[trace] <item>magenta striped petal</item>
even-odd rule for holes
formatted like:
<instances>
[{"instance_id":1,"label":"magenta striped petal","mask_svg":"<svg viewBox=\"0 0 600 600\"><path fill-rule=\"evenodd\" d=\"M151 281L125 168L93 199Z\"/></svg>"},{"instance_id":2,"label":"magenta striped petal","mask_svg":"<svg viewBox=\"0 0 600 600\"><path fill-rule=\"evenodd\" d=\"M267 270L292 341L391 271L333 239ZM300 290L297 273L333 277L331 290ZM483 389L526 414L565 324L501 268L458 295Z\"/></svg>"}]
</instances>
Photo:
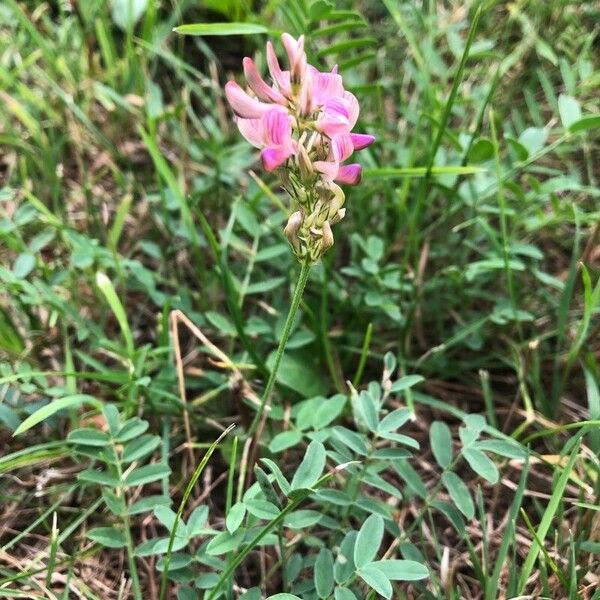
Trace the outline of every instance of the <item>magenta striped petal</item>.
<instances>
[{"instance_id":1,"label":"magenta striped petal","mask_svg":"<svg viewBox=\"0 0 600 600\"><path fill-rule=\"evenodd\" d=\"M244 72L249 86L255 93L259 99L265 102L272 102L282 104L286 104L286 99L281 92L269 86L262 78L253 60L247 57L243 59Z\"/></svg>"},{"instance_id":2,"label":"magenta striped petal","mask_svg":"<svg viewBox=\"0 0 600 600\"><path fill-rule=\"evenodd\" d=\"M339 163L340 163L347 159L352 153L354 149L353 143L350 134L337 134L332 138L331 145L333 158Z\"/></svg>"},{"instance_id":3,"label":"magenta striped petal","mask_svg":"<svg viewBox=\"0 0 600 600\"><path fill-rule=\"evenodd\" d=\"M339 170L339 163L335 161L315 161L312 166L318 171L325 175L328 179L332 180L336 178L338 174Z\"/></svg>"},{"instance_id":4,"label":"magenta striped petal","mask_svg":"<svg viewBox=\"0 0 600 600\"><path fill-rule=\"evenodd\" d=\"M292 147L292 127L290 115L284 110L274 107L264 115L263 119L264 135L264 144L267 146L281 146Z\"/></svg>"}]
</instances>

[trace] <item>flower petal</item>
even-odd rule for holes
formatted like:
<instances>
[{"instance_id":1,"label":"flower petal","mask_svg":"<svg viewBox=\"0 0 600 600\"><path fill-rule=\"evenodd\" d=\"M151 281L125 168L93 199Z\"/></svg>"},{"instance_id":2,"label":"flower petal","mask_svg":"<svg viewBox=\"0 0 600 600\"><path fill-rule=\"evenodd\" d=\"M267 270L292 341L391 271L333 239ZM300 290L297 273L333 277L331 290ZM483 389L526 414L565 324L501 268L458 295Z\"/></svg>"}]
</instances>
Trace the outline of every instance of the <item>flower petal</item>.
<instances>
[{"instance_id":1,"label":"flower petal","mask_svg":"<svg viewBox=\"0 0 600 600\"><path fill-rule=\"evenodd\" d=\"M249 87L253 90L259 99L265 102L272 102L282 104L286 104L286 98L277 90L269 86L262 78L253 60L247 57L246 56L243 60L244 73L248 82Z\"/></svg>"},{"instance_id":2,"label":"flower petal","mask_svg":"<svg viewBox=\"0 0 600 600\"><path fill-rule=\"evenodd\" d=\"M350 134L338 134L333 136L331 143L331 149L333 157L337 162L342 162L348 158L352 153L354 149L353 143Z\"/></svg>"},{"instance_id":3,"label":"flower petal","mask_svg":"<svg viewBox=\"0 0 600 600\"><path fill-rule=\"evenodd\" d=\"M287 95L291 93L290 80L289 72L281 70L276 54L272 44L269 40L267 43L267 63L269 71L274 82L282 93Z\"/></svg>"},{"instance_id":4,"label":"flower petal","mask_svg":"<svg viewBox=\"0 0 600 600\"><path fill-rule=\"evenodd\" d=\"M360 182L362 175L362 165L354 163L356 164L351 164L342 166L339 170L335 180L340 183L344 183L350 185L356 185Z\"/></svg>"},{"instance_id":5,"label":"flower petal","mask_svg":"<svg viewBox=\"0 0 600 600\"><path fill-rule=\"evenodd\" d=\"M319 72L316 68L309 65L308 71L310 72L313 79L313 101L315 105L320 106L324 104L328 100L337 97L342 97L344 92L342 80L341 76L336 73L338 72L326 73Z\"/></svg>"},{"instance_id":6,"label":"flower petal","mask_svg":"<svg viewBox=\"0 0 600 600\"><path fill-rule=\"evenodd\" d=\"M254 146L260 148L263 146L264 134L263 119L249 119L237 118L236 121L239 131L248 142Z\"/></svg>"},{"instance_id":7,"label":"flower petal","mask_svg":"<svg viewBox=\"0 0 600 600\"><path fill-rule=\"evenodd\" d=\"M327 178L332 180L336 178L338 174L339 170L339 163L335 161L315 161L313 164L314 169L324 174Z\"/></svg>"},{"instance_id":8,"label":"flower petal","mask_svg":"<svg viewBox=\"0 0 600 600\"><path fill-rule=\"evenodd\" d=\"M235 113L239 116L245 118L259 118L267 112L272 106L262 103L248 95L235 81L229 81L225 86L225 92L228 100Z\"/></svg>"},{"instance_id":9,"label":"flower petal","mask_svg":"<svg viewBox=\"0 0 600 600\"><path fill-rule=\"evenodd\" d=\"M293 148L291 133L292 134L291 116L284 110L280 108L272 108L263 117L264 144L267 146L282 146L286 148Z\"/></svg>"},{"instance_id":10,"label":"flower petal","mask_svg":"<svg viewBox=\"0 0 600 600\"><path fill-rule=\"evenodd\" d=\"M352 129L357 122L360 110L359 104L357 99L351 92L345 91L343 95L347 108L348 113L348 117L350 124L350 129Z\"/></svg>"},{"instance_id":11,"label":"flower petal","mask_svg":"<svg viewBox=\"0 0 600 600\"><path fill-rule=\"evenodd\" d=\"M357 151L365 148L372 144L375 140L374 136L367 134L350 134L353 146L355 151Z\"/></svg>"},{"instance_id":12,"label":"flower petal","mask_svg":"<svg viewBox=\"0 0 600 600\"><path fill-rule=\"evenodd\" d=\"M306 55L304 51L304 35L301 35L296 41L289 33L283 33L281 37L285 49L288 56L290 67L291 80L295 82L300 83L304 75L306 69L307 63Z\"/></svg>"},{"instance_id":13,"label":"flower petal","mask_svg":"<svg viewBox=\"0 0 600 600\"><path fill-rule=\"evenodd\" d=\"M289 151L282 147L269 147L262 150L261 155L263 166L267 172L272 171L283 164L292 153L291 149Z\"/></svg>"}]
</instances>

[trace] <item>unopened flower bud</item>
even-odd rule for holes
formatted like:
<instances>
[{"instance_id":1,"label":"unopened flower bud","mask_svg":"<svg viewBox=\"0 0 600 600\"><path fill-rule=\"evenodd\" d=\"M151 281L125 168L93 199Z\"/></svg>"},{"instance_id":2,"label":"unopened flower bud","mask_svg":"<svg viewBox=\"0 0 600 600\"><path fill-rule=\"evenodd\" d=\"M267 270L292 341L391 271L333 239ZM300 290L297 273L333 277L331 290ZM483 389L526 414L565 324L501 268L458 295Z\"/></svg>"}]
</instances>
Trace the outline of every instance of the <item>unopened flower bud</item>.
<instances>
[{"instance_id":1,"label":"unopened flower bud","mask_svg":"<svg viewBox=\"0 0 600 600\"><path fill-rule=\"evenodd\" d=\"M343 208L338 211L330 221L332 225L337 223L342 220L345 216L346 212L346 208Z\"/></svg>"},{"instance_id":2,"label":"unopened flower bud","mask_svg":"<svg viewBox=\"0 0 600 600\"><path fill-rule=\"evenodd\" d=\"M303 144L298 144L297 151L298 163L302 179L307 180L312 176L314 172L312 162L310 158L306 149Z\"/></svg>"},{"instance_id":3,"label":"unopened flower bud","mask_svg":"<svg viewBox=\"0 0 600 600\"><path fill-rule=\"evenodd\" d=\"M284 233L288 239L290 243L294 249L298 249L299 245L298 231L302 225L303 221L303 215L301 211L296 211L289 217L287 225L284 229Z\"/></svg>"},{"instance_id":4,"label":"unopened flower bud","mask_svg":"<svg viewBox=\"0 0 600 600\"><path fill-rule=\"evenodd\" d=\"M334 242L333 234L330 225L328 221L324 221L322 228L322 251L324 252L332 246L333 246Z\"/></svg>"}]
</instances>

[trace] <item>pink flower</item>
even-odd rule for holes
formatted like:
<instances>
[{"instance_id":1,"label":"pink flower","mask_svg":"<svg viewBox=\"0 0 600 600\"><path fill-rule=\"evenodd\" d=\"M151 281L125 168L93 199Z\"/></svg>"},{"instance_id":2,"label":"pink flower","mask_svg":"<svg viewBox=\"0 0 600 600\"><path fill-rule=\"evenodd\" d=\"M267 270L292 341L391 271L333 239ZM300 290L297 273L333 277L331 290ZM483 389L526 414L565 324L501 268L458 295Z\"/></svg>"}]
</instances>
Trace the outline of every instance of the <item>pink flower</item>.
<instances>
[{"instance_id":1,"label":"pink flower","mask_svg":"<svg viewBox=\"0 0 600 600\"><path fill-rule=\"evenodd\" d=\"M343 161L350 157L354 150L359 150L369 145L374 141L374 137L366 134L343 134L335 134L331 140L329 156L327 161L317 161L313 163L315 169L324 174L326 178L350 185L355 185L360 182L362 173L362 167L358 164L340 165Z\"/></svg>"},{"instance_id":2,"label":"pink flower","mask_svg":"<svg viewBox=\"0 0 600 600\"><path fill-rule=\"evenodd\" d=\"M288 163L288 168L296 172L301 181L313 181L315 171L322 179L354 185L359 182L362 170L359 164L343 164L353 152L365 148L374 142L374 137L367 134L351 133L358 119L360 107L355 96L344 89L342 78L335 67L329 72L322 72L307 63L303 35L296 39L284 32L282 39L289 63L289 70L282 70L271 41L267 43L267 64L271 82L264 80L251 57L244 58L243 65L249 93L232 80L225 85L226 97L237 116L236 121L243 136L254 146L261 149L261 157L265 170L271 171L284 164L293 155L299 155L298 160Z\"/></svg>"},{"instance_id":3,"label":"pink flower","mask_svg":"<svg viewBox=\"0 0 600 600\"><path fill-rule=\"evenodd\" d=\"M350 133L358 118L359 112L359 107L358 102L354 95L349 92L345 91L342 96L332 97L325 101L323 112L317 123L317 129L329 137L333 136L340 133Z\"/></svg>"},{"instance_id":4,"label":"pink flower","mask_svg":"<svg viewBox=\"0 0 600 600\"><path fill-rule=\"evenodd\" d=\"M283 164L296 150L296 143L292 137L292 118L283 108L273 107L259 119L245 119L239 118L237 121L238 127L243 136L254 146L262 149L261 157L265 170L272 171Z\"/></svg>"}]
</instances>

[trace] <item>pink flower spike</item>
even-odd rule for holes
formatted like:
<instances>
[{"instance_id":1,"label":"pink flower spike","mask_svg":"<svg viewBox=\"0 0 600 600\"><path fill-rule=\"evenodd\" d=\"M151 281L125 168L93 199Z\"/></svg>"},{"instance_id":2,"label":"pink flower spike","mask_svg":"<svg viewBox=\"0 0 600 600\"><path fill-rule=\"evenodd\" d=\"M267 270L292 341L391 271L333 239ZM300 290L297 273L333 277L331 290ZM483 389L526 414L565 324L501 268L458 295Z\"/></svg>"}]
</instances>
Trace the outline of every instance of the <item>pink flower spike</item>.
<instances>
[{"instance_id":1,"label":"pink flower spike","mask_svg":"<svg viewBox=\"0 0 600 600\"><path fill-rule=\"evenodd\" d=\"M286 98L277 90L269 86L262 78L253 60L247 57L243 58L243 67L246 78L250 87L255 93L259 99L265 102L269 102L282 104L286 104Z\"/></svg>"},{"instance_id":2,"label":"pink flower spike","mask_svg":"<svg viewBox=\"0 0 600 600\"><path fill-rule=\"evenodd\" d=\"M225 86L226 97L235 113L240 117L253 119L262 117L271 107L269 104L262 103L248 95L235 81L229 81Z\"/></svg>"},{"instance_id":3,"label":"pink flower spike","mask_svg":"<svg viewBox=\"0 0 600 600\"><path fill-rule=\"evenodd\" d=\"M264 169L268 172L271 172L283 164L292 153L292 152L287 153L283 148L265 148L261 153L261 157Z\"/></svg>"},{"instance_id":4,"label":"pink flower spike","mask_svg":"<svg viewBox=\"0 0 600 600\"><path fill-rule=\"evenodd\" d=\"M367 134L350 134L354 150L356 151L361 150L371 145L375 141L375 137L371 135Z\"/></svg>"},{"instance_id":5,"label":"pink flower spike","mask_svg":"<svg viewBox=\"0 0 600 600\"><path fill-rule=\"evenodd\" d=\"M335 180L340 183L344 183L350 185L356 185L361 182L362 172L362 165L354 163L356 164L345 165L340 168Z\"/></svg>"},{"instance_id":6,"label":"pink flower spike","mask_svg":"<svg viewBox=\"0 0 600 600\"><path fill-rule=\"evenodd\" d=\"M274 82L282 93L286 95L291 93L289 72L283 72L281 69L275 52L272 44L269 40L267 43L267 63L270 74Z\"/></svg>"}]
</instances>

